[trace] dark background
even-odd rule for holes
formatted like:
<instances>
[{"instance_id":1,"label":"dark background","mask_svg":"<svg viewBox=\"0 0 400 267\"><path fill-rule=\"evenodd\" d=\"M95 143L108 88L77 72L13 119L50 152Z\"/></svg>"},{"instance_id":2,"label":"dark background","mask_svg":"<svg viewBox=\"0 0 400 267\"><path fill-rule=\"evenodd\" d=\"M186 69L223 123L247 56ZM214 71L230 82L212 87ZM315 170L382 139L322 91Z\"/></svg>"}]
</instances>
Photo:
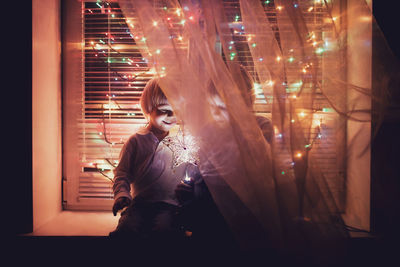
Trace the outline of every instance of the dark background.
<instances>
[{"instance_id":1,"label":"dark background","mask_svg":"<svg viewBox=\"0 0 400 267\"><path fill-rule=\"evenodd\" d=\"M2 217L6 219L8 225L6 233L13 235L32 232L32 126L31 114L32 106L32 32L31 28L32 22L32 10L30 6L18 9L18 27L2 27L6 31L2 39L6 56L2 62L7 64L7 76L2 89L10 94L3 98L3 132L7 132L11 135L3 138L4 150L7 154L3 160L2 168L6 169L3 179L6 183L2 185L6 198L3 202L5 206ZM376 236L382 236L391 241L398 240L399 235L400 193L399 155L400 147L400 123L397 115L386 118L372 144L372 172L371 202L372 212L371 217L373 230ZM399 17L398 9L393 5L397 1L374 0L373 5L373 10L377 23L383 32L395 58L400 59L399 24ZM393 95L390 112L399 114L399 90L398 83L394 83L392 87Z\"/></svg>"}]
</instances>

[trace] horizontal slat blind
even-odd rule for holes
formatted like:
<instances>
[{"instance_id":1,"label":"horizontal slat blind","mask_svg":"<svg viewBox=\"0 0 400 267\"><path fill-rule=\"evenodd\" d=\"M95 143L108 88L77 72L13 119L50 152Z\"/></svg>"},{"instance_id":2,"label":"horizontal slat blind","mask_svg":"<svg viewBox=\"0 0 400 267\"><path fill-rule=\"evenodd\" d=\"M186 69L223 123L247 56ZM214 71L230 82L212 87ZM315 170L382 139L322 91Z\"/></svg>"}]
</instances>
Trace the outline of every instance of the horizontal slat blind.
<instances>
[{"instance_id":1,"label":"horizontal slat blind","mask_svg":"<svg viewBox=\"0 0 400 267\"><path fill-rule=\"evenodd\" d=\"M125 140L145 123L144 117L140 110L139 100L146 82L153 76L145 58L139 51L146 49L145 42L140 42L129 30L128 23L133 23L135 18L125 18L117 2L96 1L82 3L83 42L82 57L83 67L82 74L83 84L81 100L81 115L78 124L78 145L79 156L75 164L79 164L79 177L72 177L78 181L76 196L80 204L85 205L85 201L91 199L92 209L98 209L92 200L106 201L107 206L111 207L113 197L112 188L113 169L118 163L119 153ZM321 171L325 174L332 190L340 201L343 197L343 180L338 177L337 142L334 135L337 124L337 115L333 113L324 97L317 89L317 97L314 101L315 123L321 127L312 127L310 136L314 136L314 152L317 156ZM234 60L240 62L253 76L257 83L259 78L255 75L254 63L250 53L248 37L241 21L239 0L223 0L223 6L233 33L233 42L228 46L236 49L237 53L233 59L226 56L225 60ZM299 1L308 27L318 36L331 34L322 27L323 21L328 15L322 4L315 1ZM269 117L271 112L272 95L264 95L261 90L256 90L255 110L258 115ZM279 31L276 21L276 7L273 1L260 1L279 42ZM290 172L290 157L289 152L280 156L286 172ZM293 81L296 76L295 70L287 63L287 81ZM288 93L300 85L292 82L287 84ZM155 6L164 9L163 0L155 0ZM322 54L319 58L321 64L329 59ZM322 81L323 73L319 72L318 80ZM277 143L281 141L277 136ZM313 7L311 12L309 6Z\"/></svg>"}]
</instances>

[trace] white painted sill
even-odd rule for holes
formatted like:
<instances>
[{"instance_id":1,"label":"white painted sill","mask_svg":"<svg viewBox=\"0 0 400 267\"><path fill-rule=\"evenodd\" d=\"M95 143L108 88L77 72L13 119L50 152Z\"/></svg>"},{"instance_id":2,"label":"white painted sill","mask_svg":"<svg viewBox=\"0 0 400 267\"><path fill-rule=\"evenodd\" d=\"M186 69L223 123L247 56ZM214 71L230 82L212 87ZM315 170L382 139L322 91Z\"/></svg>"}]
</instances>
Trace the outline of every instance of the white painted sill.
<instances>
[{"instance_id":1,"label":"white painted sill","mask_svg":"<svg viewBox=\"0 0 400 267\"><path fill-rule=\"evenodd\" d=\"M34 231L26 236L108 236L110 232L116 228L120 215L114 216L111 211L71 211L63 211L48 222L34 230Z\"/></svg>"}]
</instances>

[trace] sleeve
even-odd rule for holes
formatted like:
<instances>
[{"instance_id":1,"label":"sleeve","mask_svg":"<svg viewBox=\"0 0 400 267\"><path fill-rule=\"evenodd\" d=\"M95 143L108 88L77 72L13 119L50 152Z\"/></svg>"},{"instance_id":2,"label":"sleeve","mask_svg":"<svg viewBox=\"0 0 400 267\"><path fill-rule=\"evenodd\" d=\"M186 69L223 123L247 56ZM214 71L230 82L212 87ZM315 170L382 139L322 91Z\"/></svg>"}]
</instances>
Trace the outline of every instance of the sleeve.
<instances>
[{"instance_id":1,"label":"sleeve","mask_svg":"<svg viewBox=\"0 0 400 267\"><path fill-rule=\"evenodd\" d=\"M130 138L124 145L120 153L120 158L118 166L114 170L114 176L113 191L115 200L121 197L126 197L132 199L130 192L131 187L130 186L131 182L133 179L133 165L135 161L135 157L136 141L134 138Z\"/></svg>"}]
</instances>

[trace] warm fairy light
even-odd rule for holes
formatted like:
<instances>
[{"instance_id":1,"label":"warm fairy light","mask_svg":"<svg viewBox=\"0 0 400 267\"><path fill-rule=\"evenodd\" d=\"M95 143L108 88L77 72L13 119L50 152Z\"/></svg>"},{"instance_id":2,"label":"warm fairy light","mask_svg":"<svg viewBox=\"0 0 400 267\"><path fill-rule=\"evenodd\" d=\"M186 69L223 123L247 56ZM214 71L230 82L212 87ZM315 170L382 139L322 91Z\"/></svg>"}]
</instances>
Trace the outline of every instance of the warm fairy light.
<instances>
[{"instance_id":1,"label":"warm fairy light","mask_svg":"<svg viewBox=\"0 0 400 267\"><path fill-rule=\"evenodd\" d=\"M337 17L333 17L332 20L335 21L336 21Z\"/></svg>"},{"instance_id":2,"label":"warm fairy light","mask_svg":"<svg viewBox=\"0 0 400 267\"><path fill-rule=\"evenodd\" d=\"M273 86L275 82L271 80L267 82L266 85L269 86Z\"/></svg>"},{"instance_id":3,"label":"warm fairy light","mask_svg":"<svg viewBox=\"0 0 400 267\"><path fill-rule=\"evenodd\" d=\"M176 11L176 13L179 17L181 14L181 9L178 8Z\"/></svg>"},{"instance_id":4,"label":"warm fairy light","mask_svg":"<svg viewBox=\"0 0 400 267\"><path fill-rule=\"evenodd\" d=\"M279 62L280 62L281 58L280 56L277 56L276 60Z\"/></svg>"},{"instance_id":5,"label":"warm fairy light","mask_svg":"<svg viewBox=\"0 0 400 267\"><path fill-rule=\"evenodd\" d=\"M160 54L161 50L159 49L157 49L156 52L156 54Z\"/></svg>"},{"instance_id":6,"label":"warm fairy light","mask_svg":"<svg viewBox=\"0 0 400 267\"><path fill-rule=\"evenodd\" d=\"M310 12L315 8L311 7L309 9L308 7L308 12Z\"/></svg>"},{"instance_id":7,"label":"warm fairy light","mask_svg":"<svg viewBox=\"0 0 400 267\"><path fill-rule=\"evenodd\" d=\"M288 60L289 62L293 62L294 61L294 57L290 57Z\"/></svg>"},{"instance_id":8,"label":"warm fairy light","mask_svg":"<svg viewBox=\"0 0 400 267\"><path fill-rule=\"evenodd\" d=\"M247 39L247 41L251 41L252 39L252 37L250 35Z\"/></svg>"},{"instance_id":9,"label":"warm fairy light","mask_svg":"<svg viewBox=\"0 0 400 267\"><path fill-rule=\"evenodd\" d=\"M291 123L294 123L296 121L293 119L292 118Z\"/></svg>"},{"instance_id":10,"label":"warm fairy light","mask_svg":"<svg viewBox=\"0 0 400 267\"><path fill-rule=\"evenodd\" d=\"M189 18L192 22L194 20L194 16L190 16Z\"/></svg>"},{"instance_id":11,"label":"warm fairy light","mask_svg":"<svg viewBox=\"0 0 400 267\"><path fill-rule=\"evenodd\" d=\"M182 41L183 37L181 36L179 36L178 39L180 41Z\"/></svg>"},{"instance_id":12,"label":"warm fairy light","mask_svg":"<svg viewBox=\"0 0 400 267\"><path fill-rule=\"evenodd\" d=\"M320 54L324 52L325 51L324 48L320 47L318 48L314 51L318 54Z\"/></svg>"},{"instance_id":13,"label":"warm fairy light","mask_svg":"<svg viewBox=\"0 0 400 267\"><path fill-rule=\"evenodd\" d=\"M301 117L305 117L305 113L304 112L300 112L299 114Z\"/></svg>"},{"instance_id":14,"label":"warm fairy light","mask_svg":"<svg viewBox=\"0 0 400 267\"><path fill-rule=\"evenodd\" d=\"M253 42L252 47L256 47L256 43L254 43Z\"/></svg>"},{"instance_id":15,"label":"warm fairy light","mask_svg":"<svg viewBox=\"0 0 400 267\"><path fill-rule=\"evenodd\" d=\"M284 8L281 6L277 6L276 9L280 11Z\"/></svg>"},{"instance_id":16,"label":"warm fairy light","mask_svg":"<svg viewBox=\"0 0 400 267\"><path fill-rule=\"evenodd\" d=\"M318 44L315 40L312 44L314 47Z\"/></svg>"},{"instance_id":17,"label":"warm fairy light","mask_svg":"<svg viewBox=\"0 0 400 267\"><path fill-rule=\"evenodd\" d=\"M302 71L303 73L307 73L307 72L306 68L303 68Z\"/></svg>"},{"instance_id":18,"label":"warm fairy light","mask_svg":"<svg viewBox=\"0 0 400 267\"><path fill-rule=\"evenodd\" d=\"M186 20L185 19L181 20L180 24L181 23L183 26L185 24Z\"/></svg>"},{"instance_id":19,"label":"warm fairy light","mask_svg":"<svg viewBox=\"0 0 400 267\"><path fill-rule=\"evenodd\" d=\"M302 156L302 153L298 152L297 154L296 152L296 157L299 158L303 157Z\"/></svg>"},{"instance_id":20,"label":"warm fairy light","mask_svg":"<svg viewBox=\"0 0 400 267\"><path fill-rule=\"evenodd\" d=\"M154 27L158 26L158 22L157 21L153 21L153 26L156 26Z\"/></svg>"}]
</instances>

